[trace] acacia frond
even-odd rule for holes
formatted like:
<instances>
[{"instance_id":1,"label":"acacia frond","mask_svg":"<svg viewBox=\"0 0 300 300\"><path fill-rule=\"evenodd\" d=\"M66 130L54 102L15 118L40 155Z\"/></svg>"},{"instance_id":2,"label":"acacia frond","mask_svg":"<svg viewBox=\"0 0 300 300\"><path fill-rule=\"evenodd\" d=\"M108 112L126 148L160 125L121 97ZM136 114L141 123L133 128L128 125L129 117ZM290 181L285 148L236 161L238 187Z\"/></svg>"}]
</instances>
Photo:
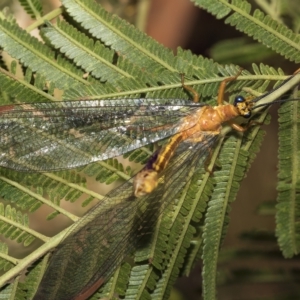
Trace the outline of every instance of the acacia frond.
<instances>
[{"instance_id":1,"label":"acacia frond","mask_svg":"<svg viewBox=\"0 0 300 300\"><path fill-rule=\"evenodd\" d=\"M38 19L41 17L42 13L42 6L40 1L38 0L21 0L19 1L29 16L34 19Z\"/></svg>"},{"instance_id":2,"label":"acacia frond","mask_svg":"<svg viewBox=\"0 0 300 300\"><path fill-rule=\"evenodd\" d=\"M261 43L288 59L296 63L300 63L300 39L299 35L295 33L284 25L272 19L270 16L266 15L258 9L251 13L251 4L246 1L242 0L192 0L197 5L205 9L214 15L219 19L226 17L225 22L230 25L236 27L237 30L241 31L257 40Z\"/></svg>"},{"instance_id":3,"label":"acacia frond","mask_svg":"<svg viewBox=\"0 0 300 300\"><path fill-rule=\"evenodd\" d=\"M279 184L277 188L278 192L276 211L276 235L278 239L279 245L285 257L289 258L300 252L300 238L299 223L300 209L299 205L300 199L299 193L300 161L299 153L300 149L300 138L299 105L299 101L292 101L283 104L280 109L280 113L279 124L280 128L279 139L279 151L278 156L279 160L278 173Z\"/></svg>"}]
</instances>

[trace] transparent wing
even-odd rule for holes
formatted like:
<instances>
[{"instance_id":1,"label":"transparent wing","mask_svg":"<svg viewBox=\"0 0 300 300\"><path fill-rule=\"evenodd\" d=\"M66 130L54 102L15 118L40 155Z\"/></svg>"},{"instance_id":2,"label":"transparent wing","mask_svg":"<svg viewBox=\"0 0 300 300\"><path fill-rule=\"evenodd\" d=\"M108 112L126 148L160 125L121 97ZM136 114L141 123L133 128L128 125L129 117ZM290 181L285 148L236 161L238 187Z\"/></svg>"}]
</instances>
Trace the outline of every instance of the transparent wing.
<instances>
[{"instance_id":1,"label":"transparent wing","mask_svg":"<svg viewBox=\"0 0 300 300\"><path fill-rule=\"evenodd\" d=\"M117 156L172 135L179 131L182 118L192 113L202 105L191 104L179 99L162 100L152 99L120 99L118 100L66 101L59 102L10 105L0 107L0 166L22 171L49 171L73 168Z\"/></svg>"},{"instance_id":2,"label":"transparent wing","mask_svg":"<svg viewBox=\"0 0 300 300\"><path fill-rule=\"evenodd\" d=\"M83 218L74 226L71 233L60 245L58 249L54 254L36 295L34 299L72 299L83 291L95 288L94 284L106 282L125 257L139 246L142 239L152 234L158 217L191 178L193 168L202 165L217 137L207 132L203 132L206 142L194 144L192 140L181 143L166 169L163 173L158 187L149 195L139 198L133 196L132 179L111 192Z\"/></svg>"}]
</instances>

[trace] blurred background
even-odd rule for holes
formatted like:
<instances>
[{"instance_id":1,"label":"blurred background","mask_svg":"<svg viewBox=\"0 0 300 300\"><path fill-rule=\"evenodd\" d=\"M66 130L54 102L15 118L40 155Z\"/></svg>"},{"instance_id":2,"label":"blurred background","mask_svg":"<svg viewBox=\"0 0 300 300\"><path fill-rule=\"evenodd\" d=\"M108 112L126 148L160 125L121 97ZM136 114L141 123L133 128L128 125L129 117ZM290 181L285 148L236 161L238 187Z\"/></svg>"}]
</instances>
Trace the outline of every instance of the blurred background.
<instances>
[{"instance_id":1,"label":"blurred background","mask_svg":"<svg viewBox=\"0 0 300 300\"><path fill-rule=\"evenodd\" d=\"M260 151L240 189L238 197L232 206L231 219L228 233L225 240L219 266L219 278L218 299L223 300L278 299L300 299L300 266L298 258L284 260L278 248L274 232L275 228L276 181L277 161L277 108L274 104L271 110L272 119L271 124L263 127L266 131L266 136ZM292 74L295 70L295 65L285 60L280 56L249 38L231 27L224 24L223 20L217 20L206 12L196 7L188 0L98 0L108 11L116 14L130 22L176 53L177 47L190 49L193 53L211 58L221 64L238 64L251 72L251 64L263 62L277 68L282 68L286 74ZM253 6L259 8L298 33L300 26L300 2L291 0L275 1L258 1L251 1ZM201 285L201 264L199 264L188 278L179 279L172 294L171 299L200 299L202 290ZM2 0L0 6L12 5L18 22L24 28L30 24L31 20L15 2ZM46 12L60 5L59 0L42 1Z\"/></svg>"}]
</instances>

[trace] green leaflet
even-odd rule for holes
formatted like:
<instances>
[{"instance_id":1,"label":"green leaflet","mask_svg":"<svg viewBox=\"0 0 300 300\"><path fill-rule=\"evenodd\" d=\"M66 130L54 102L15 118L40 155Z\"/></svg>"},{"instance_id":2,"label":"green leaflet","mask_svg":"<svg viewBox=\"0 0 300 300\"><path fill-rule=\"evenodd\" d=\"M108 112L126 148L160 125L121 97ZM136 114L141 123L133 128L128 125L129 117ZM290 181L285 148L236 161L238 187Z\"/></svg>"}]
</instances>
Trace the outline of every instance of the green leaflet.
<instances>
[{"instance_id":1,"label":"green leaflet","mask_svg":"<svg viewBox=\"0 0 300 300\"><path fill-rule=\"evenodd\" d=\"M0 245L0 251L1 255L0 260L0 270L3 271L10 270L8 269L12 268L17 261L18 260L12 260L14 259L9 260L8 252L8 248L7 244L1 242ZM2 206L1 209L2 211Z\"/></svg>"},{"instance_id":2,"label":"green leaflet","mask_svg":"<svg viewBox=\"0 0 300 300\"><path fill-rule=\"evenodd\" d=\"M154 79L156 82L158 73L161 80L166 83L165 78L173 77L173 81L177 79L171 74L177 70L173 67L174 61L174 57L171 53L171 51L160 45L152 39L146 36L144 33L136 31L133 27L129 25L124 21L115 16L111 17L106 11L94 2L89 0L82 1L72 0L64 0L62 2L69 14L86 29L90 32L92 36L102 41L105 45L109 46L137 66L144 69L152 84Z\"/></svg>"},{"instance_id":3,"label":"green leaflet","mask_svg":"<svg viewBox=\"0 0 300 300\"><path fill-rule=\"evenodd\" d=\"M119 81L126 78L133 78L129 73L121 69L119 64L117 66L113 63L115 52L107 48L98 41L94 43L94 41L82 33L77 30L66 22L61 21L54 27L49 23L47 28L44 28L43 33L49 40L52 45L57 49L58 49L68 57L74 61L76 65L82 67L86 72L90 72L95 78L100 78L103 82L107 81L115 85ZM133 69L134 66L129 66L126 68ZM143 75L141 72L140 74L141 78Z\"/></svg>"},{"instance_id":4,"label":"green leaflet","mask_svg":"<svg viewBox=\"0 0 300 300\"><path fill-rule=\"evenodd\" d=\"M205 299L216 299L216 293L217 266L219 253L223 240L226 234L229 220L230 204L235 198L239 188L241 180L243 179L250 165L249 161L254 159L250 156L255 154L253 150L251 155L248 148L252 148L256 152L262 141L260 130L258 126L245 133L244 139L231 136L223 143L219 157L220 162L222 166L222 170L215 171L216 181L208 206L204 227L203 238L203 252L202 256L203 260L203 275L204 289L203 294Z\"/></svg>"},{"instance_id":5,"label":"green leaflet","mask_svg":"<svg viewBox=\"0 0 300 300\"><path fill-rule=\"evenodd\" d=\"M56 59L53 51L48 47L40 42L35 38L31 36L14 23L11 23L6 20L3 14L0 14L0 47L9 53L13 57L20 60L25 66L29 66L32 71L37 71L47 78L49 81L53 81L58 88L65 88L79 83L84 84L84 81L81 76L79 71L66 61L67 60Z\"/></svg>"},{"instance_id":6,"label":"green leaflet","mask_svg":"<svg viewBox=\"0 0 300 300\"><path fill-rule=\"evenodd\" d=\"M41 1L35 0L20 0L19 2L23 7L27 13L27 14L31 16L31 18L36 19L40 18L42 15L42 6L40 2Z\"/></svg>"},{"instance_id":7,"label":"green leaflet","mask_svg":"<svg viewBox=\"0 0 300 300\"><path fill-rule=\"evenodd\" d=\"M276 212L276 234L280 248L286 258L289 258L299 253L300 249L299 236L299 197L300 180L299 169L300 165L299 158L299 145L300 138L299 131L300 127L299 118L299 101L291 101L281 106L280 111L279 125L281 130L279 134L279 145L280 145L278 154L279 162L279 170L278 177L279 183L277 187L278 193Z\"/></svg>"},{"instance_id":8,"label":"green leaflet","mask_svg":"<svg viewBox=\"0 0 300 300\"><path fill-rule=\"evenodd\" d=\"M257 40L261 43L277 52L289 60L299 63L300 59L300 47L299 45L300 37L284 25L277 22L270 17L258 9L256 9L252 14L251 10L251 6L247 1L241 0L235 0L231 1L227 0L192 0L197 5L205 9L214 15L219 19L226 17L225 22L230 25L236 27L237 30L241 31Z\"/></svg>"}]
</instances>

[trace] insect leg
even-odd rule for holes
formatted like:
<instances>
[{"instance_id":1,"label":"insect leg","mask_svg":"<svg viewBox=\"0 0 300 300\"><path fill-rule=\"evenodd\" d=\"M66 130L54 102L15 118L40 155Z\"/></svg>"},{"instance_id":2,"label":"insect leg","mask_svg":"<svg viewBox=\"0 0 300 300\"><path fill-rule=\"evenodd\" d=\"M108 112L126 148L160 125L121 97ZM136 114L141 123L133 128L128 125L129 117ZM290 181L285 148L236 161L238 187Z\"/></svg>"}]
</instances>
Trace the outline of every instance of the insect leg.
<instances>
[{"instance_id":1,"label":"insect leg","mask_svg":"<svg viewBox=\"0 0 300 300\"><path fill-rule=\"evenodd\" d=\"M241 68L238 73L234 76L229 77L223 80L219 86L218 95L217 101L218 105L222 105L223 103L224 96L225 92L226 84L229 82L236 80L241 73L242 72L242 68ZM181 83L183 88L188 91L193 95L193 102L198 103L200 98L198 93L191 87L184 84L184 74L181 74Z\"/></svg>"},{"instance_id":2,"label":"insect leg","mask_svg":"<svg viewBox=\"0 0 300 300\"><path fill-rule=\"evenodd\" d=\"M250 128L251 126L262 125L265 123L254 121L250 121L247 125L243 126L237 124L233 122L228 122L229 125L235 130L239 132L244 132Z\"/></svg>"},{"instance_id":3,"label":"insect leg","mask_svg":"<svg viewBox=\"0 0 300 300\"><path fill-rule=\"evenodd\" d=\"M188 91L193 95L193 101L194 103L198 103L199 102L199 98L200 98L198 93L193 88L188 86L184 84L184 74L181 74L181 83L183 88Z\"/></svg>"},{"instance_id":4,"label":"insect leg","mask_svg":"<svg viewBox=\"0 0 300 300\"><path fill-rule=\"evenodd\" d=\"M237 79L240 75L242 71L242 68L241 68L238 73L234 76L229 77L223 80L220 85L219 87L217 101L218 105L223 105L225 90L227 83L233 81Z\"/></svg>"},{"instance_id":5,"label":"insect leg","mask_svg":"<svg viewBox=\"0 0 300 300\"><path fill-rule=\"evenodd\" d=\"M300 72L300 68L299 68L292 74L295 75Z\"/></svg>"}]
</instances>

